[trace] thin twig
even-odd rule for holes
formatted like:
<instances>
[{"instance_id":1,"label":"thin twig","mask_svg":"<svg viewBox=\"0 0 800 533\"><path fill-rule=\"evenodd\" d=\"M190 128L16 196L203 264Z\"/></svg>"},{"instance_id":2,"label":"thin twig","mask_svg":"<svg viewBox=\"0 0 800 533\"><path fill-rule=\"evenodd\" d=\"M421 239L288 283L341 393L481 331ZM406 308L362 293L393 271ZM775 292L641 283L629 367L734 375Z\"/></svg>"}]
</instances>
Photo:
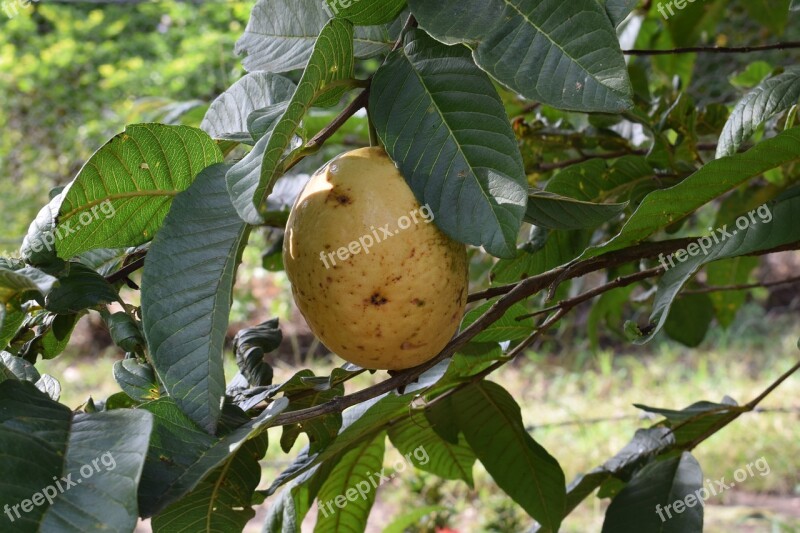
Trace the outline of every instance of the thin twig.
<instances>
[{"instance_id":1,"label":"thin twig","mask_svg":"<svg viewBox=\"0 0 800 533\"><path fill-rule=\"evenodd\" d=\"M719 286L711 286L682 291L681 294L701 294L725 291L736 291L747 290L757 288L767 288L787 284L791 284L796 282L800 282L800 276L790 278L776 281L735 285Z\"/></svg>"},{"instance_id":2,"label":"thin twig","mask_svg":"<svg viewBox=\"0 0 800 533\"><path fill-rule=\"evenodd\" d=\"M727 54L748 53L775 50L784 50L800 48L800 42L795 41L791 42L782 42L765 45L734 47L701 46L689 47L682 47L670 49L639 49L623 50L623 54L634 56L651 56L696 53Z\"/></svg>"}]
</instances>

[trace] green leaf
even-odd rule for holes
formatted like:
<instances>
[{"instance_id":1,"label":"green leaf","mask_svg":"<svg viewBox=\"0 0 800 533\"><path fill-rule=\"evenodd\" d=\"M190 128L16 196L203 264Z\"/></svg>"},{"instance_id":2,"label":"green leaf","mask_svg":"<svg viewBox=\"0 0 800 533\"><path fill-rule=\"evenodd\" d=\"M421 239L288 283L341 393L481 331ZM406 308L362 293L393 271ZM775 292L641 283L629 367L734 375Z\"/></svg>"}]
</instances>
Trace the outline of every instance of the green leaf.
<instances>
[{"instance_id":1,"label":"green leaf","mask_svg":"<svg viewBox=\"0 0 800 533\"><path fill-rule=\"evenodd\" d=\"M746 284L750 278L750 273L761 263L757 257L735 257L730 259L711 263L706 267L707 283L711 286L729 286ZM720 325L725 328L732 324L738 311L745 302L747 297L747 291L715 291L709 295L713 304L716 317Z\"/></svg>"},{"instance_id":2,"label":"green leaf","mask_svg":"<svg viewBox=\"0 0 800 533\"><path fill-rule=\"evenodd\" d=\"M513 259L502 259L496 263L491 272L491 281L496 284L514 283L526 278L540 274L558 266L565 264L579 256L590 242L592 232L584 230L559 230L549 232L543 247L533 252L520 248Z\"/></svg>"},{"instance_id":3,"label":"green leaf","mask_svg":"<svg viewBox=\"0 0 800 533\"><path fill-rule=\"evenodd\" d=\"M595 0L572 0L568 2L542 2L538 0L443 0L436 2L425 0L409 0L409 4L421 27L446 44L465 43L472 47L475 62L501 83L524 97L566 110L619 113L632 107L632 93L626 67L614 26L604 8Z\"/></svg>"},{"instance_id":4,"label":"green leaf","mask_svg":"<svg viewBox=\"0 0 800 533\"><path fill-rule=\"evenodd\" d=\"M256 326L240 330L235 336L233 342L233 348L236 358L237 366L249 385L253 387L271 385L273 377L273 368L264 361L264 356L278 348L282 341L282 333L279 327L279 318L274 318Z\"/></svg>"},{"instance_id":5,"label":"green leaf","mask_svg":"<svg viewBox=\"0 0 800 533\"><path fill-rule=\"evenodd\" d=\"M40 303L44 303L44 297L57 285L58 280L52 276L32 267L27 267L17 270L12 270L0 267L0 304L6 305L15 300L22 302L28 299L37 299Z\"/></svg>"},{"instance_id":6,"label":"green leaf","mask_svg":"<svg viewBox=\"0 0 800 533\"><path fill-rule=\"evenodd\" d=\"M327 88L331 83L352 78L354 65L352 38L353 28L349 22L333 19L323 28L317 40L307 66L286 110L270 131L263 136L248 155L230 169L226 177L229 192L237 211L242 219L251 224L258 224L263 221L258 209L266 200L282 170L281 160L288 149L303 117L316 101L322 99L329 100L332 94L339 97L343 94L345 88Z\"/></svg>"},{"instance_id":7,"label":"green leaf","mask_svg":"<svg viewBox=\"0 0 800 533\"><path fill-rule=\"evenodd\" d=\"M604 7L612 23L615 27L619 26L636 7L638 3L638 0L598 0Z\"/></svg>"},{"instance_id":8,"label":"green leaf","mask_svg":"<svg viewBox=\"0 0 800 533\"><path fill-rule=\"evenodd\" d=\"M620 249L643 240L657 231L677 222L710 201L748 181L761 175L769 170L800 160L800 126L783 132L773 138L763 141L747 152L716 160L709 163L677 185L668 189L655 191L648 195L623 227L621 232L604 245L590 249L584 254L584 258L592 257L611 251Z\"/></svg>"},{"instance_id":9,"label":"green leaf","mask_svg":"<svg viewBox=\"0 0 800 533\"><path fill-rule=\"evenodd\" d=\"M447 512L447 508L439 505L428 505L430 506L419 507L405 512L395 519L387 526L383 527L382 533L405 533L408 529L418 525L421 519L434 513Z\"/></svg>"},{"instance_id":10,"label":"green leaf","mask_svg":"<svg viewBox=\"0 0 800 533\"><path fill-rule=\"evenodd\" d=\"M458 433L456 443L448 442L435 431L428 417L417 415L389 428L388 434L392 443L406 459L408 463L413 463L416 468L429 472L443 479L455 480L460 479L464 481L472 488L473 484L472 470L476 457L467 443L463 434ZM437 403L430 409L444 411L432 415L434 419L448 417L454 420L456 416L452 409L452 404L448 403Z\"/></svg>"},{"instance_id":11,"label":"green leaf","mask_svg":"<svg viewBox=\"0 0 800 533\"><path fill-rule=\"evenodd\" d=\"M767 27L772 32L776 34L783 34L788 23L790 7L793 0L744 0L744 5L750 15L756 20Z\"/></svg>"},{"instance_id":12,"label":"green leaf","mask_svg":"<svg viewBox=\"0 0 800 533\"><path fill-rule=\"evenodd\" d=\"M379 136L391 157L397 164L421 204L426 204L434 211L436 225L450 236L465 243L484 246L489 253L501 257L512 257L527 200L527 183L520 153L501 101L489 78L474 65L466 48L462 46L447 47L438 43L419 30L406 33L404 47L392 53L376 74L371 89L369 107Z\"/></svg>"},{"instance_id":13,"label":"green leaf","mask_svg":"<svg viewBox=\"0 0 800 533\"><path fill-rule=\"evenodd\" d=\"M287 407L288 401L282 398L275 401L257 417L220 438L214 437L206 433L180 411L171 398L163 398L143 405L142 409L152 412L154 416L153 436L143 474L139 497L141 516L146 517L158 513L196 489L214 471L221 467L230 467L237 459L236 454L249 440L261 437L271 425L273 418Z\"/></svg>"},{"instance_id":14,"label":"green leaf","mask_svg":"<svg viewBox=\"0 0 800 533\"><path fill-rule=\"evenodd\" d=\"M661 427L654 427L645 429L637 429L632 439L614 456L608 460L601 466L587 473L578 475L569 485L567 493L566 508L566 514L570 514L579 504L599 487L613 480L629 480L633 474L659 454L669 449L676 443L669 429Z\"/></svg>"},{"instance_id":15,"label":"green leaf","mask_svg":"<svg viewBox=\"0 0 800 533\"><path fill-rule=\"evenodd\" d=\"M698 347L705 337L713 319L714 313L713 304L708 294L690 294L677 299L672 306L664 326L665 333L675 340L688 347Z\"/></svg>"},{"instance_id":16,"label":"green leaf","mask_svg":"<svg viewBox=\"0 0 800 533\"><path fill-rule=\"evenodd\" d=\"M23 358L15 356L5 351L0 351L0 361L8 372L4 372L5 379L16 379L22 381L29 381L35 384L41 377L33 364Z\"/></svg>"},{"instance_id":17,"label":"green leaf","mask_svg":"<svg viewBox=\"0 0 800 533\"><path fill-rule=\"evenodd\" d=\"M162 224L174 196L188 187L199 172L208 166L222 161L222 152L207 134L195 128L154 124L129 125L124 132L114 137L90 158L64 193L55 230L55 244L59 257L68 258L91 249L135 246L151 240Z\"/></svg>"},{"instance_id":18,"label":"green leaf","mask_svg":"<svg viewBox=\"0 0 800 533\"><path fill-rule=\"evenodd\" d=\"M249 232L234 210L226 190L224 178L228 166L216 165L201 172L192 186L177 197L164 225L149 250L142 278L142 304L143 326L154 367L163 385L185 413L210 433L215 431L225 387L223 367L223 350L236 272Z\"/></svg>"},{"instance_id":19,"label":"green leaf","mask_svg":"<svg viewBox=\"0 0 800 533\"><path fill-rule=\"evenodd\" d=\"M658 288L650 320L656 325L648 334L634 341L639 345L648 342L660 330L669 314L674 299L684 285L702 266L713 261L744 255L800 241L800 224L797 219L797 214L800 210L800 188L795 188L788 191L771 204L760 207L752 216L758 223L753 225L750 216L744 216L748 225L744 228L728 230L727 225L714 232L720 242L716 244L710 236L703 237L697 242L708 243L707 253L702 255L700 246L693 249L697 252L692 255L685 251L679 256L685 259L681 263L676 252L674 261L672 255L663 259L670 267L658 282ZM730 233L730 237L726 237L723 233ZM742 217L737 218L737 226Z\"/></svg>"},{"instance_id":20,"label":"green leaf","mask_svg":"<svg viewBox=\"0 0 800 533\"><path fill-rule=\"evenodd\" d=\"M58 262L55 246L55 238L56 218L63 199L63 192L51 199L49 203L41 208L29 227L20 249L20 255L25 262L32 265L41 266L49 265Z\"/></svg>"},{"instance_id":21,"label":"green leaf","mask_svg":"<svg viewBox=\"0 0 800 533\"><path fill-rule=\"evenodd\" d=\"M0 305L0 350L5 349L9 343L16 335L25 320L26 314L18 305L12 304Z\"/></svg>"},{"instance_id":22,"label":"green leaf","mask_svg":"<svg viewBox=\"0 0 800 533\"><path fill-rule=\"evenodd\" d=\"M318 494L319 510L314 533L349 531L359 533L365 530L368 516L376 496L377 489L374 485L379 478L378 474L383 473L382 466L385 450L386 432L380 432L374 437L363 441L344 454L330 473Z\"/></svg>"},{"instance_id":23,"label":"green leaf","mask_svg":"<svg viewBox=\"0 0 800 533\"><path fill-rule=\"evenodd\" d=\"M403 10L406 6L406 0L355 0L346 4L340 0L323 0L327 5L327 14L346 19L356 25L373 25L386 24L392 22Z\"/></svg>"},{"instance_id":24,"label":"green leaf","mask_svg":"<svg viewBox=\"0 0 800 533\"><path fill-rule=\"evenodd\" d=\"M681 446L694 441L699 438L708 436L709 431L714 432L723 427L729 422L738 417L746 408L739 407L735 401L727 397L720 403L704 401L697 402L680 411L669 409L651 407L640 404L634 404L634 406L645 411L661 415L666 418L664 425L668 427L676 445Z\"/></svg>"},{"instance_id":25,"label":"green leaf","mask_svg":"<svg viewBox=\"0 0 800 533\"><path fill-rule=\"evenodd\" d=\"M59 284L49 292L45 300L45 308L54 313L76 313L94 307L119 301L118 293L111 284L107 282L103 276L81 263L69 262L67 275L59 277Z\"/></svg>"},{"instance_id":26,"label":"green leaf","mask_svg":"<svg viewBox=\"0 0 800 533\"><path fill-rule=\"evenodd\" d=\"M492 342L515 341L524 339L532 333L535 325L533 317L517 320L522 316L530 313L523 303L517 303L512 306L504 313L502 317L476 335L471 341L476 342ZM462 321L461 330L465 329L475 321L497 302L494 298L467 312Z\"/></svg>"},{"instance_id":27,"label":"green leaf","mask_svg":"<svg viewBox=\"0 0 800 533\"><path fill-rule=\"evenodd\" d=\"M243 61L244 68L248 71L265 71L278 73L305 68L309 64L316 41L332 14L326 13L324 0L259 0L254 7L243 35L236 43L235 54L246 55ZM355 33L355 53L357 57L364 58L388 51L393 42L385 27L366 27L357 29Z\"/></svg>"},{"instance_id":28,"label":"green leaf","mask_svg":"<svg viewBox=\"0 0 800 533\"><path fill-rule=\"evenodd\" d=\"M296 87L292 81L282 76L264 72L255 72L245 75L212 102L200 126L205 131L214 139L221 139L252 143L253 139L249 132L248 118L255 111L284 103L289 100Z\"/></svg>"},{"instance_id":29,"label":"green leaf","mask_svg":"<svg viewBox=\"0 0 800 533\"><path fill-rule=\"evenodd\" d=\"M135 528L137 521L136 493L152 427L152 419L149 413L131 410L85 414L72 412L66 407L53 401L29 383L7 380L0 384L0 446L3 450L4 474L0 492L0 500L11 505L20 504L31 498L35 504L31 511L14 517L14 531L106 531L129 532ZM40 503L35 499L38 492Z\"/></svg>"},{"instance_id":30,"label":"green leaf","mask_svg":"<svg viewBox=\"0 0 800 533\"><path fill-rule=\"evenodd\" d=\"M255 511L252 507L252 496L261 478L261 470L259 462L266 452L268 445L267 433L263 434L244 443L240 449L222 466L213 471L200 482L198 486L182 499L174 503L152 518L151 522L154 533L174 533L225 532L242 531L249 520L255 516Z\"/></svg>"},{"instance_id":31,"label":"green leaf","mask_svg":"<svg viewBox=\"0 0 800 533\"><path fill-rule=\"evenodd\" d=\"M703 475L699 464L689 452L684 452L679 456L649 464L636 474L631 481L612 501L606 512L602 533L647 533L651 532L698 533L703 532L703 503L698 499L703 483ZM683 506L683 510L680 514L672 508L659 514L658 510L682 500L695 504Z\"/></svg>"},{"instance_id":32,"label":"green leaf","mask_svg":"<svg viewBox=\"0 0 800 533\"><path fill-rule=\"evenodd\" d=\"M564 515L566 492L564 474L557 461L528 434L523 424L520 409L510 394L497 384L485 380L460 390L453 395L453 405L459 426L467 441L496 483L533 518L549 530L557 531Z\"/></svg>"},{"instance_id":33,"label":"green leaf","mask_svg":"<svg viewBox=\"0 0 800 533\"><path fill-rule=\"evenodd\" d=\"M134 359L130 358L115 362L113 369L114 378L121 388L129 397L138 402L143 402L158 399L160 395L159 388L153 369L150 365L141 363Z\"/></svg>"},{"instance_id":34,"label":"green leaf","mask_svg":"<svg viewBox=\"0 0 800 533\"><path fill-rule=\"evenodd\" d=\"M146 343L141 330L141 323L137 321L125 312L118 312L104 317L112 342L127 352L144 353L143 347Z\"/></svg>"},{"instance_id":35,"label":"green leaf","mask_svg":"<svg viewBox=\"0 0 800 533\"><path fill-rule=\"evenodd\" d=\"M338 412L320 416L302 423L284 427L281 442L281 446L285 453L289 453L301 431L307 433L309 441L309 453L315 453L324 448L335 439L342 424L342 415ZM280 388L291 401L288 411L294 411L322 404L336 397L345 395L344 384L339 384L333 387L308 390L304 385L298 389L305 393L294 400L290 395L292 389Z\"/></svg>"},{"instance_id":36,"label":"green leaf","mask_svg":"<svg viewBox=\"0 0 800 533\"><path fill-rule=\"evenodd\" d=\"M594 229L614 218L625 210L627 204L599 204L578 200L546 191L533 191L529 196L525 218L525 222L549 229L562 229L566 230L585 229Z\"/></svg>"},{"instance_id":37,"label":"green leaf","mask_svg":"<svg viewBox=\"0 0 800 533\"><path fill-rule=\"evenodd\" d=\"M721 134L716 154L717 159L735 154L746 140L750 138L759 126L775 115L788 110L800 101L800 67L790 67L784 72L776 76L769 78L747 93L737 104L731 114Z\"/></svg>"}]
</instances>

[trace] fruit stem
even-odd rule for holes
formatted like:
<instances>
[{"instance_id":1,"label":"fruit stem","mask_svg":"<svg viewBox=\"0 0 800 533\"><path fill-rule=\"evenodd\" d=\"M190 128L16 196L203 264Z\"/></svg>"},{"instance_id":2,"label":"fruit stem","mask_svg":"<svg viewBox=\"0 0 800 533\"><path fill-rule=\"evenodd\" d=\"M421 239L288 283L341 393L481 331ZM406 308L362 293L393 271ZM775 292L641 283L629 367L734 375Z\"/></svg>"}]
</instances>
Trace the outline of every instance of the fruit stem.
<instances>
[{"instance_id":1,"label":"fruit stem","mask_svg":"<svg viewBox=\"0 0 800 533\"><path fill-rule=\"evenodd\" d=\"M369 141L371 147L380 147L381 145L379 137L376 129L368 109L367 108L367 113L369 132Z\"/></svg>"}]
</instances>

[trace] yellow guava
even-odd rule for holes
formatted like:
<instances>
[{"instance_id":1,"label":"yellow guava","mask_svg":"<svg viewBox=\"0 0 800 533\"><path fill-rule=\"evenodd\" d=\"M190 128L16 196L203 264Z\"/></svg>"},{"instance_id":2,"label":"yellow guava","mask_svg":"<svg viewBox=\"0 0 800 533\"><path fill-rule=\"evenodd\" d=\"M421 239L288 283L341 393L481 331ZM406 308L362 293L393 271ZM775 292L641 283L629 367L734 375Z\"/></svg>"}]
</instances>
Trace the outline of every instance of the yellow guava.
<instances>
[{"instance_id":1,"label":"yellow guava","mask_svg":"<svg viewBox=\"0 0 800 533\"><path fill-rule=\"evenodd\" d=\"M311 329L328 348L344 359L365 368L398 370L417 366L438 354L457 330L467 302L468 269L465 246L451 239L439 230L433 222L434 215L428 206L420 206L409 187L382 148L363 148L339 155L315 173L298 198L289 216L283 250L284 263L295 301Z\"/></svg>"}]
</instances>

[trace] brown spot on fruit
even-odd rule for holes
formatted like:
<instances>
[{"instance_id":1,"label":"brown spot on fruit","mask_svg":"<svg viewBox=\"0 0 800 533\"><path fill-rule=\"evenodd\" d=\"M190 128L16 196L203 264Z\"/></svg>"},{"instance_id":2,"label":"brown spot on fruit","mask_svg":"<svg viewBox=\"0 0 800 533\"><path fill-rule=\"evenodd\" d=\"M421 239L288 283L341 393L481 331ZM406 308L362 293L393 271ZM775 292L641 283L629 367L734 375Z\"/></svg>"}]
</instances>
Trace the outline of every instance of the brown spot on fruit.
<instances>
[{"instance_id":1,"label":"brown spot on fruit","mask_svg":"<svg viewBox=\"0 0 800 533\"><path fill-rule=\"evenodd\" d=\"M333 202L334 204L343 206L352 204L353 202L352 198L347 194L350 191L343 191L339 188L335 186L331 189L326 198L326 202Z\"/></svg>"},{"instance_id":2,"label":"brown spot on fruit","mask_svg":"<svg viewBox=\"0 0 800 533\"><path fill-rule=\"evenodd\" d=\"M425 301L418 298L415 298L411 300L411 303L417 306L417 307L421 307L425 305Z\"/></svg>"},{"instance_id":3,"label":"brown spot on fruit","mask_svg":"<svg viewBox=\"0 0 800 533\"><path fill-rule=\"evenodd\" d=\"M371 295L369 299L369 303L376 306L382 306L388 302L387 298L382 295L378 292L376 292Z\"/></svg>"}]
</instances>

